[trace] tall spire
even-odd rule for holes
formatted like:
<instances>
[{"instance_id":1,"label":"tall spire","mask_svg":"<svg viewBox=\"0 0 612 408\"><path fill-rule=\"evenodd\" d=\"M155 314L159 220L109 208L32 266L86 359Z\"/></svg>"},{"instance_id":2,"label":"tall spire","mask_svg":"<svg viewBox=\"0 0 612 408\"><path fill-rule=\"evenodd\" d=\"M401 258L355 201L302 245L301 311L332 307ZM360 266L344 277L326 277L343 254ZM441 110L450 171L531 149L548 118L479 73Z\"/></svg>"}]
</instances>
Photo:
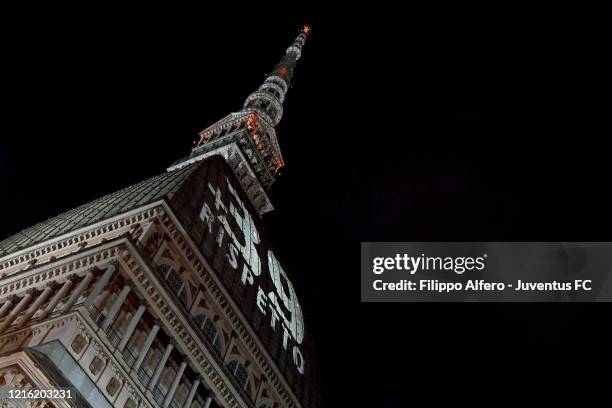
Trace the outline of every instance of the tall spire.
<instances>
[{"instance_id":1,"label":"tall spire","mask_svg":"<svg viewBox=\"0 0 612 408\"><path fill-rule=\"evenodd\" d=\"M284 166L284 162L277 138L275 130L283 115L283 103L296 67L297 61L301 58L302 50L311 30L309 26L304 26L279 62L267 76L261 86L247 97L241 110L230 114L201 132L190 155L174 164L167 170L171 171L215 154L223 155L243 186L252 203L262 214L273 209L272 205L266 192L274 182L280 171Z\"/></svg>"},{"instance_id":2,"label":"tall spire","mask_svg":"<svg viewBox=\"0 0 612 408\"><path fill-rule=\"evenodd\" d=\"M275 126L279 123L283 113L282 106L292 78L294 73L297 61L300 59L303 47L310 32L310 26L304 26L293 42L287 49L285 54L278 64L277 64L261 86L246 99L243 109L257 112L263 120L267 120L270 125Z\"/></svg>"}]
</instances>

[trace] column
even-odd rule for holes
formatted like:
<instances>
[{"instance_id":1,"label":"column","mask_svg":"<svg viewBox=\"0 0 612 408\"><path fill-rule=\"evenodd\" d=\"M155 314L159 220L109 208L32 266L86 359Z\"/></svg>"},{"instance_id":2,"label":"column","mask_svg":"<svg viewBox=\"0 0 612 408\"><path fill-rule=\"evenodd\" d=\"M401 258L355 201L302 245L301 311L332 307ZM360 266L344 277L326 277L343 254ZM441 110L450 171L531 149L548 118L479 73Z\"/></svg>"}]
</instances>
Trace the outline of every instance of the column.
<instances>
[{"instance_id":1,"label":"column","mask_svg":"<svg viewBox=\"0 0 612 408\"><path fill-rule=\"evenodd\" d=\"M150 391L153 390L163 370L171 352L173 348L173 344L168 344L163 355L162 356L155 370L148 387Z\"/></svg>"},{"instance_id":2,"label":"column","mask_svg":"<svg viewBox=\"0 0 612 408\"><path fill-rule=\"evenodd\" d=\"M0 309L0 318L4 317L8 312L8 311L13 305L16 300L16 297L12 296L10 296L2 306Z\"/></svg>"},{"instance_id":3,"label":"column","mask_svg":"<svg viewBox=\"0 0 612 408\"><path fill-rule=\"evenodd\" d=\"M52 284L46 285L46 287L27 311L19 323L19 327L22 327L36 312L41 305L46 302L50 295L53 290Z\"/></svg>"},{"instance_id":4,"label":"column","mask_svg":"<svg viewBox=\"0 0 612 408\"><path fill-rule=\"evenodd\" d=\"M111 292L107 287L94 302L93 304L98 310L102 310L102 308L109 296Z\"/></svg>"},{"instance_id":5,"label":"column","mask_svg":"<svg viewBox=\"0 0 612 408\"><path fill-rule=\"evenodd\" d=\"M111 307L108 314L100 327L105 331L110 327L114 320L117 314L124 302L127 296L131 289L127 284L124 287Z\"/></svg>"},{"instance_id":6,"label":"column","mask_svg":"<svg viewBox=\"0 0 612 408\"><path fill-rule=\"evenodd\" d=\"M31 292L25 293L25 295L13 310L9 314L5 319L0 326L0 334L12 323L19 313L21 313L28 303L29 303L32 296Z\"/></svg>"},{"instance_id":7,"label":"column","mask_svg":"<svg viewBox=\"0 0 612 408\"><path fill-rule=\"evenodd\" d=\"M93 272L88 272L77 287L73 292L65 304L62 306L61 311L66 312L73 306L82 294L87 288L93 278Z\"/></svg>"},{"instance_id":8,"label":"column","mask_svg":"<svg viewBox=\"0 0 612 408\"><path fill-rule=\"evenodd\" d=\"M144 360L156 336L158 332L160 327L158 324L154 324L151 329L146 339L135 363L133 367L133 371L137 371Z\"/></svg>"},{"instance_id":9,"label":"column","mask_svg":"<svg viewBox=\"0 0 612 408\"><path fill-rule=\"evenodd\" d=\"M89 309L90 315L94 321L94 322L98 327L102 322L104 317L102 314L103 307L108 299L111 293L109 285L105 289L97 298L93 303Z\"/></svg>"},{"instance_id":10,"label":"column","mask_svg":"<svg viewBox=\"0 0 612 408\"><path fill-rule=\"evenodd\" d=\"M127 344L142 316L145 310L145 305L140 305L135 313L132 317L127 327L125 332L122 336L122 339L118 346L118 351L123 351Z\"/></svg>"},{"instance_id":11,"label":"column","mask_svg":"<svg viewBox=\"0 0 612 408\"><path fill-rule=\"evenodd\" d=\"M84 304L88 308L91 306L107 285L114 272L116 271L116 266L117 265L113 264L108 267L104 273L100 278L89 295Z\"/></svg>"},{"instance_id":12,"label":"column","mask_svg":"<svg viewBox=\"0 0 612 408\"><path fill-rule=\"evenodd\" d=\"M73 280L67 280L55 295L40 316L40 319L44 319L48 314L52 312L60 301L66 294L73 284Z\"/></svg>"},{"instance_id":13,"label":"column","mask_svg":"<svg viewBox=\"0 0 612 408\"><path fill-rule=\"evenodd\" d=\"M200 383L199 378L198 378L193 383L187 398L184 405L185 408L190 408L197 389Z\"/></svg>"},{"instance_id":14,"label":"column","mask_svg":"<svg viewBox=\"0 0 612 408\"><path fill-rule=\"evenodd\" d=\"M229 355L233 345L234 340L237 336L237 334L235 330L232 330L230 337L230 339L226 347L225 353L223 357L223 361L226 362L227 362L227 358Z\"/></svg>"},{"instance_id":15,"label":"column","mask_svg":"<svg viewBox=\"0 0 612 408\"><path fill-rule=\"evenodd\" d=\"M259 383L255 397L255 401L257 401L261 394L263 389L264 389L264 385L267 381L267 376L266 378L265 374L261 374L260 378Z\"/></svg>"},{"instance_id":16,"label":"column","mask_svg":"<svg viewBox=\"0 0 612 408\"><path fill-rule=\"evenodd\" d=\"M183 361L180 366L178 371L167 394L163 403L163 408L167 408L169 406L173 399L179 383L182 377L184 371L187 365L187 361Z\"/></svg>"},{"instance_id":17,"label":"column","mask_svg":"<svg viewBox=\"0 0 612 408\"><path fill-rule=\"evenodd\" d=\"M206 399L205 401L204 408L210 408L210 406L212 402L212 396L209 395Z\"/></svg>"}]
</instances>

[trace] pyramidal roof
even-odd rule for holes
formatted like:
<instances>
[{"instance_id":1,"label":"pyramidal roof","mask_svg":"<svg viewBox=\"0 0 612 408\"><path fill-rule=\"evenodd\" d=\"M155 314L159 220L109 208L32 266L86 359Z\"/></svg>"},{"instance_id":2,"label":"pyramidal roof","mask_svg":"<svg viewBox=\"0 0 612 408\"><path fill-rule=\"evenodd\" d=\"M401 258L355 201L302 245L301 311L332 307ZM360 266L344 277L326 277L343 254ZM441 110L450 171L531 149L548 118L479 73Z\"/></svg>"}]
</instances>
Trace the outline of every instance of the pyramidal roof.
<instances>
[{"instance_id":1,"label":"pyramidal roof","mask_svg":"<svg viewBox=\"0 0 612 408\"><path fill-rule=\"evenodd\" d=\"M163 198L170 200L198 166L203 164L199 162L170 172L166 172L105 196L49 219L20 232L0 242L0 258L42 242L65 234L142 206L159 200Z\"/></svg>"}]
</instances>

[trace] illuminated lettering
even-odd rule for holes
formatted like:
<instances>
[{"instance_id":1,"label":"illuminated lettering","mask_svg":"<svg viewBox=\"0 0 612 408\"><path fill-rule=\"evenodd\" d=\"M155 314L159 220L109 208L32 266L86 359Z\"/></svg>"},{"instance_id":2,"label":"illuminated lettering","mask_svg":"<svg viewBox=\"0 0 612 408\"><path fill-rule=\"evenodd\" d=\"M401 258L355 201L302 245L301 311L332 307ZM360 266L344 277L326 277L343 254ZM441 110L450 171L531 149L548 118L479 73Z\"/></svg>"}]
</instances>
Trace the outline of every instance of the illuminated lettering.
<instances>
[{"instance_id":1,"label":"illuminated lettering","mask_svg":"<svg viewBox=\"0 0 612 408\"><path fill-rule=\"evenodd\" d=\"M283 321L290 330L293 337L298 344L301 344L304 336L303 317L303 313L293 286L272 251L268 251L268 263L270 275L275 287L275 291L283 305L285 310L289 311L290 317L285 313L273 293L269 295L270 300L283 320Z\"/></svg>"},{"instance_id":2,"label":"illuminated lettering","mask_svg":"<svg viewBox=\"0 0 612 408\"><path fill-rule=\"evenodd\" d=\"M259 309L262 314L266 315L267 298L265 294L265 293L261 287L259 287L258 290L257 298L256 299L256 303Z\"/></svg>"},{"instance_id":3,"label":"illuminated lettering","mask_svg":"<svg viewBox=\"0 0 612 408\"><path fill-rule=\"evenodd\" d=\"M214 218L214 216L209 206L205 203L204 204L200 213L200 218L207 226L210 234L212 231L212 226Z\"/></svg>"},{"instance_id":4,"label":"illuminated lettering","mask_svg":"<svg viewBox=\"0 0 612 408\"><path fill-rule=\"evenodd\" d=\"M257 292L255 303L260 313L270 317L270 328L282 337L282 348L290 353L299 373L304 374L304 358L298 346L303 342L304 336L303 314L294 287L272 251L267 251L267 274L263 288L258 280L262 273L262 260L258 252L266 250L257 248L261 241L254 219L226 177L227 192L224 203L223 190L209 182L207 187L212 194L212 202L209 198L207 203L203 203L199 216L211 235L216 228L214 242L220 248L226 246L227 250L225 254L229 267L238 272L240 267L240 282L246 286L256 286ZM277 329L280 321L281 328Z\"/></svg>"},{"instance_id":5,"label":"illuminated lettering","mask_svg":"<svg viewBox=\"0 0 612 408\"><path fill-rule=\"evenodd\" d=\"M233 269L237 269L238 265L238 261L237 257L238 253L238 249L233 243L229 243L229 250L227 255L228 261Z\"/></svg>"},{"instance_id":6,"label":"illuminated lettering","mask_svg":"<svg viewBox=\"0 0 612 408\"><path fill-rule=\"evenodd\" d=\"M288 341L290 337L290 334L288 330L285 325L281 325L283 329L283 347L286 351L288 348Z\"/></svg>"},{"instance_id":7,"label":"illuminated lettering","mask_svg":"<svg viewBox=\"0 0 612 408\"><path fill-rule=\"evenodd\" d=\"M254 276L247 264L245 263L243 267L243 269L241 277L241 281L243 285L250 284L248 285L253 285L254 283Z\"/></svg>"},{"instance_id":8,"label":"illuminated lettering","mask_svg":"<svg viewBox=\"0 0 612 408\"><path fill-rule=\"evenodd\" d=\"M300 374L304 374L304 359L302 354L298 347L294 347L293 350L293 360Z\"/></svg>"},{"instance_id":9,"label":"illuminated lettering","mask_svg":"<svg viewBox=\"0 0 612 408\"><path fill-rule=\"evenodd\" d=\"M261 262L256 247L260 242L260 238L253 219L245 206L239 198L236 192L226 178L229 191L234 200L230 200L229 208L223 203L221 190L217 187L213 187L211 183L208 184L208 188L214 195L215 208L221 211L217 214L217 218L232 241L232 243L242 255L251 269L253 275L258 276L261 274ZM236 233L232 228L228 220L227 215L231 215L238 226L244 238L244 244L242 244ZM206 211L203 206L200 216L203 222L206 220L202 217L207 215ZM253 280L246 276L243 271L242 279L243 283ZM222 246L222 240L217 239L218 246ZM238 202L238 207L234 206L234 201ZM232 264L233 268L236 269L237 265Z\"/></svg>"}]
</instances>

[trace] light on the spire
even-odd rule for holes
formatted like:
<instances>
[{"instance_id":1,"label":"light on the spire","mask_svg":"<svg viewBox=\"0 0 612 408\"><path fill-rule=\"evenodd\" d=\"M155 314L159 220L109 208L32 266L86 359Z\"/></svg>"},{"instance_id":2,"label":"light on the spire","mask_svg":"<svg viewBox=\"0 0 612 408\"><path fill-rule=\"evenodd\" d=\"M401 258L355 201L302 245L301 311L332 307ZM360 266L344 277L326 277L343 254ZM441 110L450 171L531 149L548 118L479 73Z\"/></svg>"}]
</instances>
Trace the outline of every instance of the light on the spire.
<instances>
[{"instance_id":1,"label":"light on the spire","mask_svg":"<svg viewBox=\"0 0 612 408\"><path fill-rule=\"evenodd\" d=\"M305 34L308 35L309 35L311 31L311 27L308 25L304 25L301 31Z\"/></svg>"},{"instance_id":2,"label":"light on the spire","mask_svg":"<svg viewBox=\"0 0 612 408\"><path fill-rule=\"evenodd\" d=\"M253 112L252 111L247 118L247 127L251 134L255 134L259 132L261 127L257 115Z\"/></svg>"},{"instance_id":3,"label":"light on the spire","mask_svg":"<svg viewBox=\"0 0 612 408\"><path fill-rule=\"evenodd\" d=\"M285 78L287 75L287 68L284 66L280 66L282 67L278 68L277 73L280 77Z\"/></svg>"}]
</instances>

